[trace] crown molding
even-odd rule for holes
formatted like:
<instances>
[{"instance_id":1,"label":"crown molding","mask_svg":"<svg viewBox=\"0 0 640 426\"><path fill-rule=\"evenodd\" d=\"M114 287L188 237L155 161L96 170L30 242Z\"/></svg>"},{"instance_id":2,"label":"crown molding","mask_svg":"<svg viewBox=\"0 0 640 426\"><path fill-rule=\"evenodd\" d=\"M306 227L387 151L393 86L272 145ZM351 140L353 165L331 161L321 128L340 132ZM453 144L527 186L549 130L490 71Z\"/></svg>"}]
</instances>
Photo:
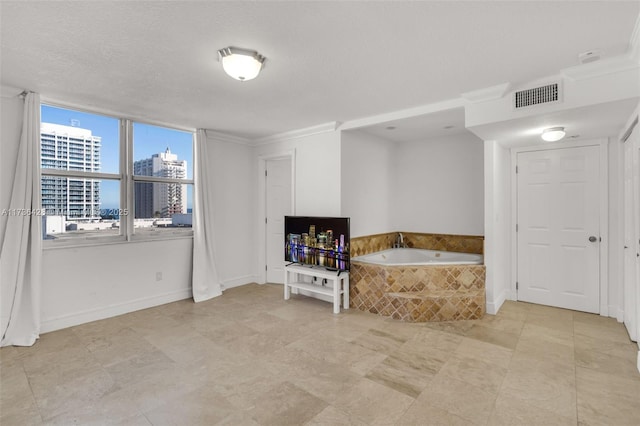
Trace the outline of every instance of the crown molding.
<instances>
[{"instance_id":1,"label":"crown molding","mask_svg":"<svg viewBox=\"0 0 640 426\"><path fill-rule=\"evenodd\" d=\"M449 100L396 111L358 119L352 120L345 122L340 126L340 130L346 130L362 128L391 121L414 117L457 108L464 107L465 101L461 98L455 98Z\"/></svg>"},{"instance_id":2,"label":"crown molding","mask_svg":"<svg viewBox=\"0 0 640 426\"><path fill-rule=\"evenodd\" d=\"M292 139L300 138L323 133L331 132L335 131L339 127L340 123L336 121L335 121L315 126L294 130L272 135L270 136L254 139L250 141L250 145L254 146L272 143Z\"/></svg>"},{"instance_id":3,"label":"crown molding","mask_svg":"<svg viewBox=\"0 0 640 426\"><path fill-rule=\"evenodd\" d=\"M638 60L634 60L632 52L626 54L589 63L561 69L561 75L576 82L577 81L622 72L634 69L640 67Z\"/></svg>"},{"instance_id":4,"label":"crown molding","mask_svg":"<svg viewBox=\"0 0 640 426\"><path fill-rule=\"evenodd\" d=\"M243 145L252 146L252 140L248 139L235 135L217 131L210 129L205 129L205 133L208 139L224 142L229 142Z\"/></svg>"},{"instance_id":5,"label":"crown molding","mask_svg":"<svg viewBox=\"0 0 640 426\"><path fill-rule=\"evenodd\" d=\"M509 91L511 87L511 83L505 83L477 90L463 93L461 95L462 98L472 103L478 103L487 101L496 100L501 98Z\"/></svg>"}]
</instances>

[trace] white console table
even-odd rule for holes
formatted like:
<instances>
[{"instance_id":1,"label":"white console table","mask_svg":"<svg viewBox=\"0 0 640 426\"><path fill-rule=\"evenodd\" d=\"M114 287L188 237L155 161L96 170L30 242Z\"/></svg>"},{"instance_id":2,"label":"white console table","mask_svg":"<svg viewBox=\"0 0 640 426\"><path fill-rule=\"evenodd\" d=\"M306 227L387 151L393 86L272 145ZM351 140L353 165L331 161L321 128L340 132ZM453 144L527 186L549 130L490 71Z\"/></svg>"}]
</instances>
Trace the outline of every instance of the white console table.
<instances>
[{"instance_id":1,"label":"white console table","mask_svg":"<svg viewBox=\"0 0 640 426\"><path fill-rule=\"evenodd\" d=\"M291 290L295 293L300 289L315 293L333 297L333 312L336 314L340 312L340 296L343 295L343 306L345 310L349 308L349 271L331 271L320 267L306 266L295 264L285 266L284 289L284 299L289 301ZM314 277L313 282L306 282L300 277L305 276ZM328 287L323 285L324 280L332 282L332 287Z\"/></svg>"}]
</instances>

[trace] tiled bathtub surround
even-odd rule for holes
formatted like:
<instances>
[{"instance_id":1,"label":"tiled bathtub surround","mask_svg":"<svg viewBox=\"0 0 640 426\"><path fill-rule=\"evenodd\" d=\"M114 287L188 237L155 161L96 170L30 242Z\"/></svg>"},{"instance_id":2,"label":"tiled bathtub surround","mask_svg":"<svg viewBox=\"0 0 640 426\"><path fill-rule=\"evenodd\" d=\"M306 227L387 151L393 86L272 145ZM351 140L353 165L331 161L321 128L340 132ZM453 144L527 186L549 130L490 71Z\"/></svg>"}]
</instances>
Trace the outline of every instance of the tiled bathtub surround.
<instances>
[{"instance_id":1,"label":"tiled bathtub surround","mask_svg":"<svg viewBox=\"0 0 640 426\"><path fill-rule=\"evenodd\" d=\"M424 233L402 232L405 244L411 248L415 248L456 252L479 254L483 254L483 250L484 236L473 236L442 234L432 234ZM398 232L388 233L351 238L351 257L359 256L392 248L398 235Z\"/></svg>"},{"instance_id":2,"label":"tiled bathtub surround","mask_svg":"<svg viewBox=\"0 0 640 426\"><path fill-rule=\"evenodd\" d=\"M353 262L351 267L350 306L360 310L410 322L442 321L479 319L485 314L485 265L399 266L382 266ZM443 234L431 234L408 232L402 232L406 247L424 249L479 254L483 254L484 237ZM388 233L351 238L351 256L355 257L392 248L399 232Z\"/></svg>"},{"instance_id":3,"label":"tiled bathtub surround","mask_svg":"<svg viewBox=\"0 0 640 426\"><path fill-rule=\"evenodd\" d=\"M415 248L437 250L465 253L483 254L484 236L471 236L443 234L431 234L403 232L404 240L408 247Z\"/></svg>"},{"instance_id":4,"label":"tiled bathtub surround","mask_svg":"<svg viewBox=\"0 0 640 426\"><path fill-rule=\"evenodd\" d=\"M351 285L350 290L351 306L357 309L405 321L414 322L481 319L485 312L485 265L444 265L422 266L382 266L353 262L351 270Z\"/></svg>"},{"instance_id":5,"label":"tiled bathtub surround","mask_svg":"<svg viewBox=\"0 0 640 426\"><path fill-rule=\"evenodd\" d=\"M393 245L397 236L397 233L388 233L384 234L380 234L351 238L350 241L350 257L352 258L358 256L376 252L391 248Z\"/></svg>"}]
</instances>

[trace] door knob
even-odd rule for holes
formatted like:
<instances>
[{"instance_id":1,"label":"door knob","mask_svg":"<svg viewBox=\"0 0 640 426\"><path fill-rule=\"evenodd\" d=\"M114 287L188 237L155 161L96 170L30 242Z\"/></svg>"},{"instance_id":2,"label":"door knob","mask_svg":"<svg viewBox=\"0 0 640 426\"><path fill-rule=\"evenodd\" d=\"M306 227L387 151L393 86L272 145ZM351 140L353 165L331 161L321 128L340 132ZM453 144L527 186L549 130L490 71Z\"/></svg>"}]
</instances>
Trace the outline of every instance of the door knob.
<instances>
[{"instance_id":1,"label":"door knob","mask_svg":"<svg viewBox=\"0 0 640 426\"><path fill-rule=\"evenodd\" d=\"M593 236L590 236L589 239L590 242L595 242L597 241L597 237Z\"/></svg>"}]
</instances>

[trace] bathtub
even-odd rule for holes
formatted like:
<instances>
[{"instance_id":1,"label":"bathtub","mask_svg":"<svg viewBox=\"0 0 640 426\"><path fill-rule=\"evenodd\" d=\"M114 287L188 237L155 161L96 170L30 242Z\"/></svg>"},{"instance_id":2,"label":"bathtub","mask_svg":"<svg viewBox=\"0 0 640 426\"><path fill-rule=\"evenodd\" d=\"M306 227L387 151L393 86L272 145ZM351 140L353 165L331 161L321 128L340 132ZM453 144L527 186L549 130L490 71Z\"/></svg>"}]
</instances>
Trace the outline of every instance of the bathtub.
<instances>
[{"instance_id":1,"label":"bathtub","mask_svg":"<svg viewBox=\"0 0 640 426\"><path fill-rule=\"evenodd\" d=\"M433 250L406 248L393 248L382 251L359 256L352 258L352 261L356 261L373 264L390 266L429 265L451 265L455 264L464 265L479 265L483 264L483 256L479 254L474 254L450 252Z\"/></svg>"},{"instance_id":2,"label":"bathtub","mask_svg":"<svg viewBox=\"0 0 640 426\"><path fill-rule=\"evenodd\" d=\"M356 309L408 322L444 321L480 319L485 313L485 279L486 273L482 255L431 250L404 248L394 248L352 258L350 274L350 306Z\"/></svg>"}]
</instances>

